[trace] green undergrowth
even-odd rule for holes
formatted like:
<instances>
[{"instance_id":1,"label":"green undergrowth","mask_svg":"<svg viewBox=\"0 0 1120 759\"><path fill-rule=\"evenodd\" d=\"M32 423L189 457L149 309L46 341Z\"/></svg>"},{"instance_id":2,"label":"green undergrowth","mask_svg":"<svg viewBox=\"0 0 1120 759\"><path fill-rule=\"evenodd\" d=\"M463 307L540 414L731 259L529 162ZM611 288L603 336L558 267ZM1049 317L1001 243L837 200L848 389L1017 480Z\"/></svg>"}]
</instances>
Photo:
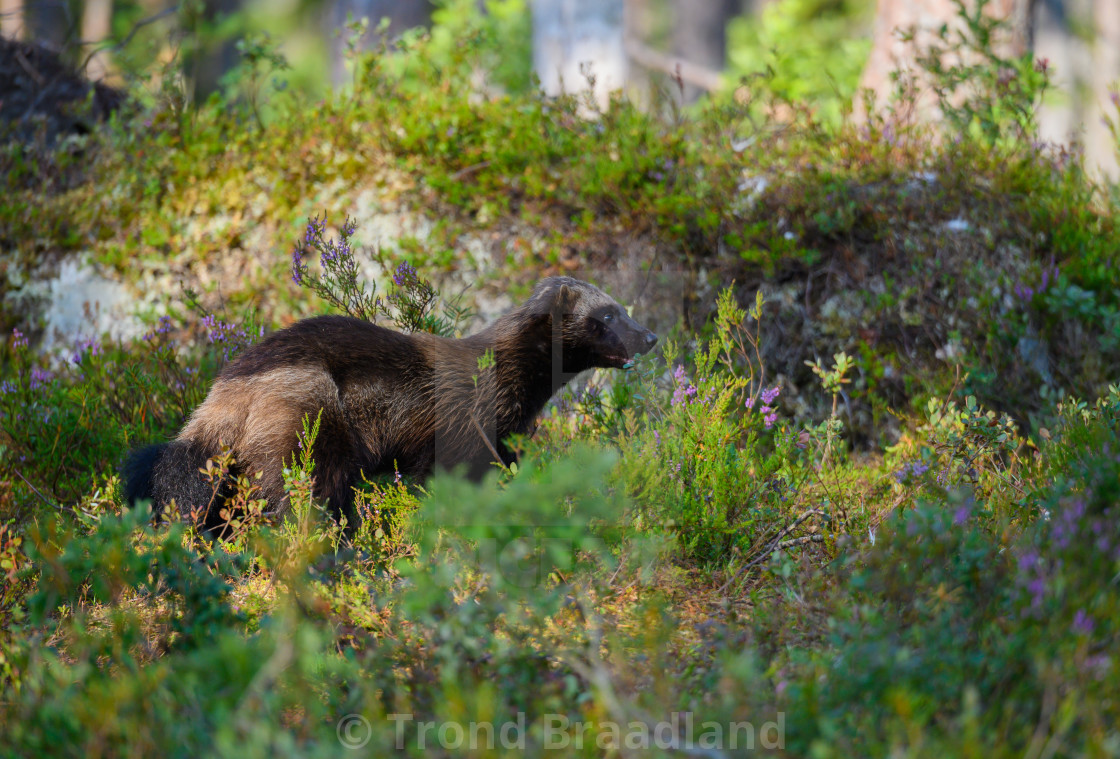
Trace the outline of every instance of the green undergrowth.
<instances>
[{"instance_id":1,"label":"green undergrowth","mask_svg":"<svg viewBox=\"0 0 1120 759\"><path fill-rule=\"evenodd\" d=\"M70 756L606 755L963 756L1114 756L1117 752L1120 535L1120 362L1116 211L1070 150L1035 143L1034 110L1048 82L1033 60L967 56L988 23L978 14L953 38L929 73L945 94L946 119L934 128L906 120L903 107L859 126L782 97L782 82L756 76L726 98L683 112L665 100L644 111L623 98L600 111L584 100L480 90L470 64L493 54L483 33L448 51L447 36L410 34L398 50L354 59L354 91L317 103L269 90L192 105L166 98L121 115L109 130L50 149L13 142L2 149L5 294L16 294L37 265L82 250L126 279L171 273L223 285L161 302L147 334L135 340L85 339L68 356L39 354L27 315L5 309L0 400L0 754ZM471 304L437 292L440 276L481 265L456 247L464 234L510 236L490 274L624 266L624 241L643 247L637 266L688 307L657 348L627 372L593 372L553 399L533 435L508 442L521 458L476 485L443 473L424 483L393 477L361 483L344 525L314 495L317 420L306 418L299 454L284 464L289 511L268 519L248 474L225 509L230 531L214 541L179 519L153 526L145 509L123 507L117 469L127 449L174 435L222 367L266 331L319 308L449 336L462 331ZM376 256L379 282L368 281L369 252L352 240L375 213L419 209L438 219L431 234ZM255 48L256 83L270 82L277 59ZM205 466L216 483L237 463L227 450ZM952 89L964 81L1004 83L958 98Z\"/></svg>"}]
</instances>

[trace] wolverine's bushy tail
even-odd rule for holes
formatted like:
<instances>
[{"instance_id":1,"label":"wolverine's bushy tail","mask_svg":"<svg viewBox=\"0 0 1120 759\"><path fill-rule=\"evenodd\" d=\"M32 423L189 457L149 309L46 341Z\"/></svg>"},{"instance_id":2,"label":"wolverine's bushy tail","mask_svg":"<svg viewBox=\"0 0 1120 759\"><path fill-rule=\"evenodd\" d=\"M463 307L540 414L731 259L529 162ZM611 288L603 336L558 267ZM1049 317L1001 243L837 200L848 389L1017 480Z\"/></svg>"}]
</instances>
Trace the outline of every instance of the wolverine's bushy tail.
<instances>
[{"instance_id":1,"label":"wolverine's bushy tail","mask_svg":"<svg viewBox=\"0 0 1120 759\"><path fill-rule=\"evenodd\" d=\"M133 507L140 501L148 501L152 503L155 510L155 496L153 478L153 471L163 452L168 448L170 444L157 444L134 450L130 453L125 461L121 472L124 483L124 501L127 506Z\"/></svg>"},{"instance_id":2,"label":"wolverine's bushy tail","mask_svg":"<svg viewBox=\"0 0 1120 759\"><path fill-rule=\"evenodd\" d=\"M215 485L207 481L199 470L204 467L211 454L207 449L191 441L176 440L169 443L153 445L133 451L125 462L122 473L125 480L124 501L131 506L140 501L151 501L154 517L158 520L168 505L173 501L185 516L196 509L208 509L231 495L229 482L223 482L215 494ZM208 529L218 518L218 508L210 508L202 519Z\"/></svg>"}]
</instances>

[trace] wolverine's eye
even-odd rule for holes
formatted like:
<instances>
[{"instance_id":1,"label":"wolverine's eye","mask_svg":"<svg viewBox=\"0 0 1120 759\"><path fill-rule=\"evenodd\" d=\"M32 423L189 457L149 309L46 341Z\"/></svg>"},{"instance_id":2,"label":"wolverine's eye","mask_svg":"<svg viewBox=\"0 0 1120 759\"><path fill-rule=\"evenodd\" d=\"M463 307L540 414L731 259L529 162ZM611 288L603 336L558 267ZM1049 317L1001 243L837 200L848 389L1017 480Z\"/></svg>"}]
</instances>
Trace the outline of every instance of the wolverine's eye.
<instances>
[{"instance_id":1,"label":"wolverine's eye","mask_svg":"<svg viewBox=\"0 0 1120 759\"><path fill-rule=\"evenodd\" d=\"M614 320L614 315L611 313L605 313L602 318L605 323L609 323Z\"/></svg>"}]
</instances>

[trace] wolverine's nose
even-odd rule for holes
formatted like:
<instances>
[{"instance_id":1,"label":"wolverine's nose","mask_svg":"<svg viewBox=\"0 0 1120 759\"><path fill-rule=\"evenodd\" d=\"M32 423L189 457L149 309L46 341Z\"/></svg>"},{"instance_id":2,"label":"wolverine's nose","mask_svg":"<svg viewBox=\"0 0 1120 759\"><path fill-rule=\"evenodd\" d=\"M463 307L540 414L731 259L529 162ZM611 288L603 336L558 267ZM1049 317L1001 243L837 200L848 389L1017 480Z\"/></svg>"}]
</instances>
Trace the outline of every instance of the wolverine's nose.
<instances>
[{"instance_id":1,"label":"wolverine's nose","mask_svg":"<svg viewBox=\"0 0 1120 759\"><path fill-rule=\"evenodd\" d=\"M647 331L644 338L646 344L647 350L651 348L656 344L658 340L658 336L651 331Z\"/></svg>"}]
</instances>

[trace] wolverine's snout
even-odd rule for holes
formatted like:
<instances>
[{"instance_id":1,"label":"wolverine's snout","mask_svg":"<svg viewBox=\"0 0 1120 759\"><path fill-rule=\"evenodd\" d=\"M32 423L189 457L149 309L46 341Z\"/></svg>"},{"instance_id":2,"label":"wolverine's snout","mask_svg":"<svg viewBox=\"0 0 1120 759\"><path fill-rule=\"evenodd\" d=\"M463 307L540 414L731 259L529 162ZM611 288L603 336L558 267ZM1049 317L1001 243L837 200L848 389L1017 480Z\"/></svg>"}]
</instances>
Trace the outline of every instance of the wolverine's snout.
<instances>
[{"instance_id":1,"label":"wolverine's snout","mask_svg":"<svg viewBox=\"0 0 1120 759\"><path fill-rule=\"evenodd\" d=\"M624 318L615 330L617 336L626 348L629 359L638 353L646 354L658 343L658 336L650 330L628 317Z\"/></svg>"}]
</instances>

